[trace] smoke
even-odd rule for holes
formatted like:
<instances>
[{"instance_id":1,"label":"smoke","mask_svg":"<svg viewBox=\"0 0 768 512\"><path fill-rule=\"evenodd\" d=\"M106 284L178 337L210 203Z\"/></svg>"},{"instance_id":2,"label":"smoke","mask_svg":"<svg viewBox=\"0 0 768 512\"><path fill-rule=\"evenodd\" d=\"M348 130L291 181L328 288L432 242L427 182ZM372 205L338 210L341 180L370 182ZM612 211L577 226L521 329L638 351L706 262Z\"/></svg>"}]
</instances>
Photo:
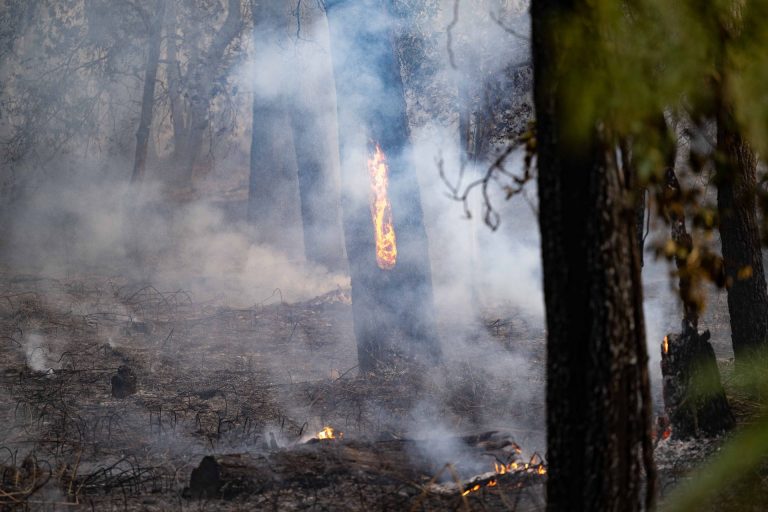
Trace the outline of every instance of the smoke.
<instances>
[{"instance_id":1,"label":"smoke","mask_svg":"<svg viewBox=\"0 0 768 512\"><path fill-rule=\"evenodd\" d=\"M57 343L48 343L42 335L31 333L24 336L22 342L22 346L25 354L27 366L34 372L46 373L61 367L61 352L56 348Z\"/></svg>"}]
</instances>

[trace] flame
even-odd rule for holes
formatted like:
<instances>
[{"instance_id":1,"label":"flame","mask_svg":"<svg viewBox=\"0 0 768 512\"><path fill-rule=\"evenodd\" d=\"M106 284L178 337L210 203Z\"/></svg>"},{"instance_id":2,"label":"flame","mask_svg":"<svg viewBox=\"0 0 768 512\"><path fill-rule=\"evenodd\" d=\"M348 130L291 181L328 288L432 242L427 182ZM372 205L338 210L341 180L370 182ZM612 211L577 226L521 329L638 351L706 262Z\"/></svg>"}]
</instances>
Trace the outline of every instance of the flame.
<instances>
[{"instance_id":1,"label":"flame","mask_svg":"<svg viewBox=\"0 0 768 512\"><path fill-rule=\"evenodd\" d=\"M380 146L376 144L373 154L367 163L370 175L372 196L371 211L375 234L377 266L384 270L392 269L396 263L397 255L396 238L393 224L391 203L388 197L388 167L385 156Z\"/></svg>"},{"instance_id":2,"label":"flame","mask_svg":"<svg viewBox=\"0 0 768 512\"><path fill-rule=\"evenodd\" d=\"M525 473L523 472L533 473L544 476L547 472L543 462L537 454L534 454L528 463L524 463L513 461L506 464L497 462L493 464L495 473L499 476L514 472ZM483 485L478 483L473 485L460 493L462 496L466 496L481 489L483 486L488 487L494 487L498 485L498 480L491 478Z\"/></svg>"},{"instance_id":3,"label":"flame","mask_svg":"<svg viewBox=\"0 0 768 512\"><path fill-rule=\"evenodd\" d=\"M667 354L669 350L669 347L668 336L664 336L663 342L662 345L662 349L664 354Z\"/></svg>"},{"instance_id":4,"label":"flame","mask_svg":"<svg viewBox=\"0 0 768 512\"><path fill-rule=\"evenodd\" d=\"M474 486L462 492L462 496L465 496L471 493L471 492L475 492L479 490L481 487L481 485L479 484L475 484Z\"/></svg>"},{"instance_id":5,"label":"flame","mask_svg":"<svg viewBox=\"0 0 768 512\"><path fill-rule=\"evenodd\" d=\"M336 433L332 427L327 426L315 436L319 440L323 440L340 439L343 437L343 433L340 432Z\"/></svg>"}]
</instances>

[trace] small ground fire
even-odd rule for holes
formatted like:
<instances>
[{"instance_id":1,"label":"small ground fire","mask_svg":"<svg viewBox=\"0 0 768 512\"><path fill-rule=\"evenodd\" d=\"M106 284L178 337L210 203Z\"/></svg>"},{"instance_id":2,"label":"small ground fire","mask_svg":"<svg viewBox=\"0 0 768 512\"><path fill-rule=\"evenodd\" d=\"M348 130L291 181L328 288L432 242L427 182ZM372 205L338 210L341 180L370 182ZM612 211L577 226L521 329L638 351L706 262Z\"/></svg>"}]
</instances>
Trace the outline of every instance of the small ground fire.
<instances>
[{"instance_id":1,"label":"small ground fire","mask_svg":"<svg viewBox=\"0 0 768 512\"><path fill-rule=\"evenodd\" d=\"M335 431L332 427L327 426L315 436L317 440L326 440L339 439L343 438L343 433Z\"/></svg>"},{"instance_id":2,"label":"small ground fire","mask_svg":"<svg viewBox=\"0 0 768 512\"><path fill-rule=\"evenodd\" d=\"M372 154L368 161L368 169L370 174L372 198L371 203L371 211L375 234L377 266L384 270L390 270L395 266L397 257L396 237L392 219L392 210L391 203L388 197L388 167L386 157L378 143L376 143Z\"/></svg>"}]
</instances>

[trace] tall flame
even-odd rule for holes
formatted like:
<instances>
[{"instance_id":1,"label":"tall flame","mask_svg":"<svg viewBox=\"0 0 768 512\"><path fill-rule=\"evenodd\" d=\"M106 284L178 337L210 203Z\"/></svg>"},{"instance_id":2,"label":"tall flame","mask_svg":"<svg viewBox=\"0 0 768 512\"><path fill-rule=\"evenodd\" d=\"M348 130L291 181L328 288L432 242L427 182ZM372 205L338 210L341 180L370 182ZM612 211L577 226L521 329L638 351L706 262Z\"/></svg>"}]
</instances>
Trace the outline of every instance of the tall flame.
<instances>
[{"instance_id":1,"label":"tall flame","mask_svg":"<svg viewBox=\"0 0 768 512\"><path fill-rule=\"evenodd\" d=\"M664 354L667 354L669 350L669 347L668 336L664 336L662 345L662 349Z\"/></svg>"},{"instance_id":2,"label":"tall flame","mask_svg":"<svg viewBox=\"0 0 768 512\"><path fill-rule=\"evenodd\" d=\"M388 197L388 168L386 157L377 143L373 152L367 163L370 175L372 196L371 211L375 234L377 264L381 269L388 270L395 266L397 257L396 237L392 219L392 212L391 203Z\"/></svg>"}]
</instances>

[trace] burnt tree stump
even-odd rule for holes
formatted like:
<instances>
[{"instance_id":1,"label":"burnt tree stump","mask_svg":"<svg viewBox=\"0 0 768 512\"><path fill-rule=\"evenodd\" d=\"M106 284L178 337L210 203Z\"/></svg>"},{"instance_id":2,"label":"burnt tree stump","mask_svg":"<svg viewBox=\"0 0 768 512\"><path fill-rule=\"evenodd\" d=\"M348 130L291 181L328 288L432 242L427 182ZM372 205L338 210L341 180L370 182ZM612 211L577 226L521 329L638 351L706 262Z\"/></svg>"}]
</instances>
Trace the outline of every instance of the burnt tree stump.
<instances>
[{"instance_id":1,"label":"burnt tree stump","mask_svg":"<svg viewBox=\"0 0 768 512\"><path fill-rule=\"evenodd\" d=\"M683 334L668 334L662 343L661 367L663 378L663 394L665 411L669 418L672 429L672 438L683 439L714 436L732 428L735 422L725 395L721 382L714 352L709 341L710 335L709 330L701 333L684 326Z\"/></svg>"},{"instance_id":2,"label":"burnt tree stump","mask_svg":"<svg viewBox=\"0 0 768 512\"><path fill-rule=\"evenodd\" d=\"M137 389L137 378L134 372L127 366L120 366L118 369L116 374L111 377L111 393L113 397L122 399L136 393Z\"/></svg>"}]
</instances>

